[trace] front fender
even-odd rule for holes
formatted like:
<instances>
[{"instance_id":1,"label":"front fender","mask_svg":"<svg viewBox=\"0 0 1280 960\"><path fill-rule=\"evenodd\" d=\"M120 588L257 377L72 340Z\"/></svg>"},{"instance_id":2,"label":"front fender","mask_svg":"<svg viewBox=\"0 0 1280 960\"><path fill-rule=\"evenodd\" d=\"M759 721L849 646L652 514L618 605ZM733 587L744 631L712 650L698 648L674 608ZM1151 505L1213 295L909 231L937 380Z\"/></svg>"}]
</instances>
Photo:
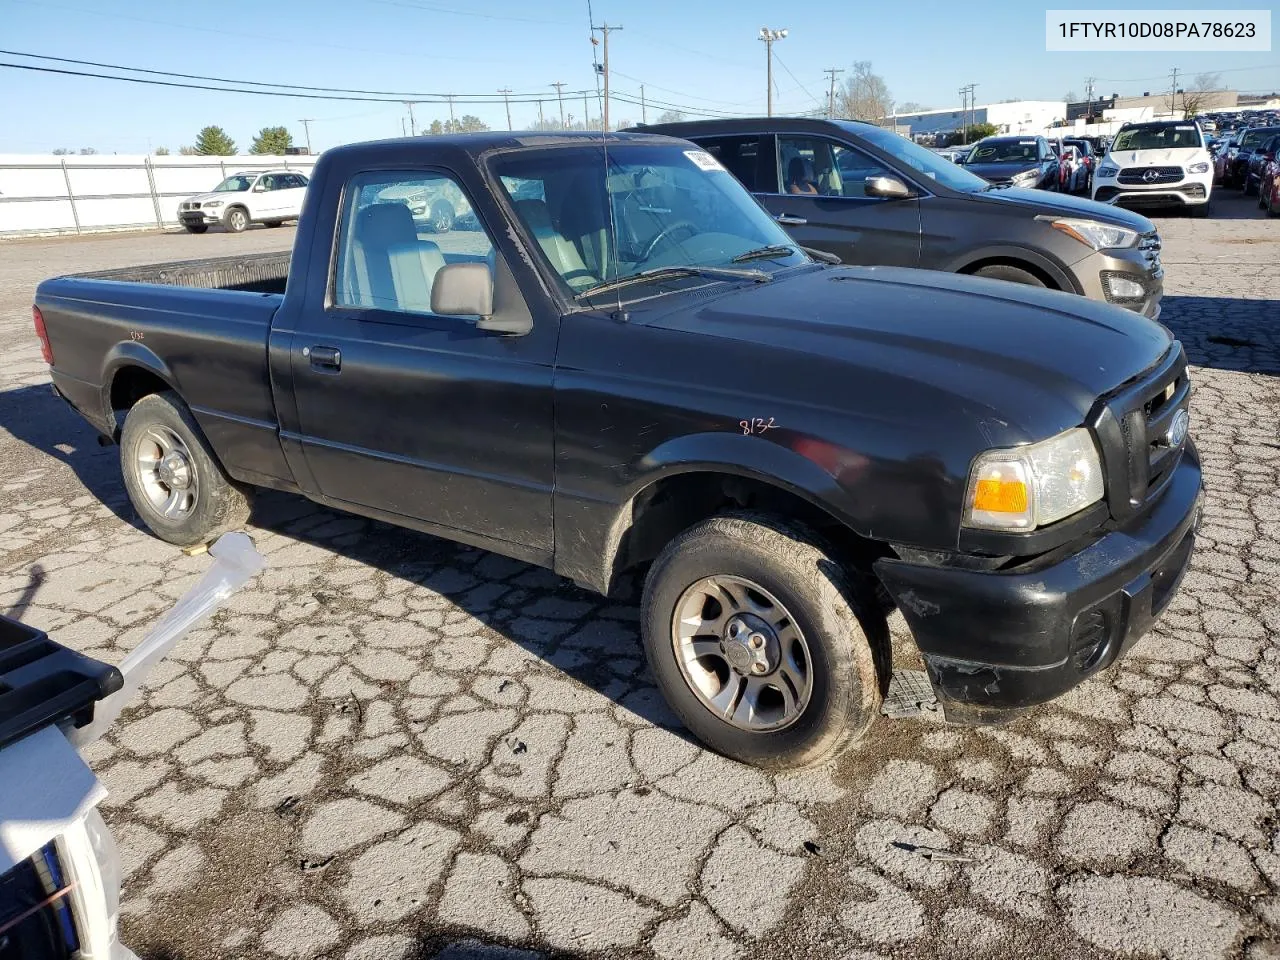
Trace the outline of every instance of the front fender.
<instances>
[{"instance_id":1,"label":"front fender","mask_svg":"<svg viewBox=\"0 0 1280 960\"><path fill-rule=\"evenodd\" d=\"M776 440L764 435L709 432L675 437L659 445L631 465L617 498L608 502L558 495L556 507L556 571L601 592L607 592L615 574L615 564L624 538L633 520L633 503L644 491L665 479L682 474L712 473L760 481L800 497L860 534L868 534L859 520L853 499L841 482L867 469L870 461L817 440L798 436Z\"/></svg>"}]
</instances>

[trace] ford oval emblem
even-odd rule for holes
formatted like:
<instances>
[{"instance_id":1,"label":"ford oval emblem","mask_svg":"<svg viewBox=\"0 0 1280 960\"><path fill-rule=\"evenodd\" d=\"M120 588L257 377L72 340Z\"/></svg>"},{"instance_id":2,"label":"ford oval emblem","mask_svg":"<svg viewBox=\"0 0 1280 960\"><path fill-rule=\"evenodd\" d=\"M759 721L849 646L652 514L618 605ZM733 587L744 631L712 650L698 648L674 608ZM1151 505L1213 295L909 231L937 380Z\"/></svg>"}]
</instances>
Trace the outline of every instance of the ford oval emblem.
<instances>
[{"instance_id":1,"label":"ford oval emblem","mask_svg":"<svg viewBox=\"0 0 1280 960\"><path fill-rule=\"evenodd\" d=\"M1182 409L1176 413L1164 438L1165 444L1170 447L1178 447L1185 441L1189 428L1189 416L1186 410Z\"/></svg>"}]
</instances>

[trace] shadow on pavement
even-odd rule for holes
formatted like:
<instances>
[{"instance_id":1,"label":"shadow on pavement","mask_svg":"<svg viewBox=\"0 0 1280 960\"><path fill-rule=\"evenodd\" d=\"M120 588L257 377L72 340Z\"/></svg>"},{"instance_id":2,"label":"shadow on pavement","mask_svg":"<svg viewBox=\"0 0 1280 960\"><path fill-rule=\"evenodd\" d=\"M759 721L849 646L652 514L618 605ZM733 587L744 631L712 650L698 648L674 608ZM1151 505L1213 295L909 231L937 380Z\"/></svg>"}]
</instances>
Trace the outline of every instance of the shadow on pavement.
<instances>
[{"instance_id":1,"label":"shadow on pavement","mask_svg":"<svg viewBox=\"0 0 1280 960\"><path fill-rule=\"evenodd\" d=\"M1190 363L1200 367L1280 376L1280 300L1255 300L1225 297L1167 296L1163 299L1161 320L1184 345Z\"/></svg>"},{"instance_id":2,"label":"shadow on pavement","mask_svg":"<svg viewBox=\"0 0 1280 960\"><path fill-rule=\"evenodd\" d=\"M607 599L583 590L550 571L425 534L334 511L296 495L262 490L254 497L253 525L316 546L431 589L515 644L611 700L621 703L649 722L684 732L655 689L634 697L637 687L644 687L643 658L635 612L639 597L634 577L624 577L615 597ZM120 471L118 447L99 447L96 432L44 385L0 393L0 430L67 465L92 496L110 507L121 520L146 532L127 497ZM567 610L611 609L614 616L562 615L543 615L535 604L563 601ZM319 587L313 596L323 606L353 606L338 588ZM565 645L583 623L599 626L598 634L587 642ZM356 529L350 536L335 536L326 530L336 522L351 523ZM31 599L25 595L12 610L18 616ZM27 592L33 593L39 585L34 579Z\"/></svg>"}]
</instances>

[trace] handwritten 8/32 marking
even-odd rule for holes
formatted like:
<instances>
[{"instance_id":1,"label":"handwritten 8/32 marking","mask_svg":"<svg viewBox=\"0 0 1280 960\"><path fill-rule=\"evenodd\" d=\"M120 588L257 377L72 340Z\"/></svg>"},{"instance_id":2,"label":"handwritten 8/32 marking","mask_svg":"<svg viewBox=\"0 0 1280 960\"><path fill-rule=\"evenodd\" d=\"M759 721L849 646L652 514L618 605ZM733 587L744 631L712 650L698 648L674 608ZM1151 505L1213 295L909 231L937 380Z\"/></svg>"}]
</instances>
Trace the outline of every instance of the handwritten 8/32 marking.
<instances>
[{"instance_id":1,"label":"handwritten 8/32 marking","mask_svg":"<svg viewBox=\"0 0 1280 960\"><path fill-rule=\"evenodd\" d=\"M778 428L774 418L770 416L767 420L763 418L756 418L739 421L739 426L745 436L762 434L768 430Z\"/></svg>"}]
</instances>

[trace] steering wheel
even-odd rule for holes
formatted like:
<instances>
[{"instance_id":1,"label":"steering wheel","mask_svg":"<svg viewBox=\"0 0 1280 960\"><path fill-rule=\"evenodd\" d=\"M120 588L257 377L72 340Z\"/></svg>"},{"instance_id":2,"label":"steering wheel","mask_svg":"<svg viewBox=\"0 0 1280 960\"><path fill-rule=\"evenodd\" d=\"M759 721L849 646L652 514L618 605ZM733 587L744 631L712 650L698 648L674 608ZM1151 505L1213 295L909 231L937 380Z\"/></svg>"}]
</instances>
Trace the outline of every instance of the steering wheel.
<instances>
[{"instance_id":1,"label":"steering wheel","mask_svg":"<svg viewBox=\"0 0 1280 960\"><path fill-rule=\"evenodd\" d=\"M647 244L640 257L639 262L646 262L650 259L661 244L671 242L672 237L678 232L682 230L692 235L697 233L700 229L695 224L687 220L680 220L665 227Z\"/></svg>"}]
</instances>

